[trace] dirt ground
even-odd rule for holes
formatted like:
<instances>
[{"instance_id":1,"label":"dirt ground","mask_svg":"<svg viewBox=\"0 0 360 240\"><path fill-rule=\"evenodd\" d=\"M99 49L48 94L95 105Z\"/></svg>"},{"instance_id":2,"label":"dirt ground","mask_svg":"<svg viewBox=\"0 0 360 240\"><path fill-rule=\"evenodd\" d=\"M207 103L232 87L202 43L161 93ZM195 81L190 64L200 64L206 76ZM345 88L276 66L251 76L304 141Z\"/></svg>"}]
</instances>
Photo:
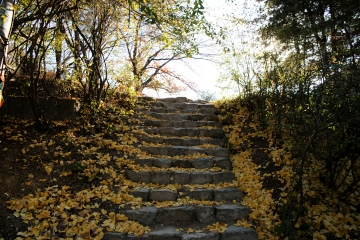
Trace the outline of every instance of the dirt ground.
<instances>
[{"instance_id":1,"label":"dirt ground","mask_svg":"<svg viewBox=\"0 0 360 240\"><path fill-rule=\"evenodd\" d=\"M27 145L35 140L40 138L40 136L50 134L55 134L62 130L61 128L54 128L51 133L40 133L36 130L34 125L21 125L21 122L12 122L5 119L1 125L0 136L0 217L0 237L8 240L17 238L17 232L25 231L28 227L20 219L14 216L12 211L7 208L9 199L14 199L21 198L29 194L34 194L37 189L45 189L56 184L60 186L67 185L79 190L89 187L89 183L85 180L81 182L75 174L66 178L59 177L59 173L68 170L69 166L63 166L61 170L57 171L53 171L50 175L46 173L43 164L50 162L49 156L43 151L39 151L35 150L26 154L22 154L22 149ZM20 134L24 135L22 140L15 141L9 138L4 128L8 127L11 129L17 129L11 135L15 135ZM36 160L30 159L34 156L38 156Z\"/></svg>"}]
</instances>

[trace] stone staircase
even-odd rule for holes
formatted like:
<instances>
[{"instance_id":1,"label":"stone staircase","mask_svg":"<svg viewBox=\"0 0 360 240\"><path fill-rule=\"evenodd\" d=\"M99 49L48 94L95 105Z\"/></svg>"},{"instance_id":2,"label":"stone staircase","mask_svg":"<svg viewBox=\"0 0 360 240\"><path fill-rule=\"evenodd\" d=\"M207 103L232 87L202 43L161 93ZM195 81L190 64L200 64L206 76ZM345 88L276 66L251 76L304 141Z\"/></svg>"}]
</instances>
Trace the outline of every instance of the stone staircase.
<instances>
[{"instance_id":1,"label":"stone staircase","mask_svg":"<svg viewBox=\"0 0 360 240\"><path fill-rule=\"evenodd\" d=\"M224 135L212 104L195 102L182 97L153 100L149 98L141 98L148 107L142 111L142 119L144 134L138 137L143 143L140 147L142 151L148 153L152 157L139 159L133 159L136 164L141 165L140 169L127 169L125 172L126 178L134 182L143 183L142 186L129 192L134 196L141 198L143 202L164 202L173 201L172 207L160 207L150 204L139 209L119 209L119 213L126 215L129 219L151 227L151 232L143 236L136 236L119 233L107 232L104 237L105 240L118 240L122 239L167 240L254 240L258 239L256 232L251 229L232 225L238 220L248 217L248 209L240 204L242 197L242 191L236 188L235 177L231 170L230 152L224 148ZM216 223L229 226L224 233L203 230L205 227ZM172 189L166 188L171 185ZM147 184L152 186L147 188Z\"/></svg>"}]
</instances>

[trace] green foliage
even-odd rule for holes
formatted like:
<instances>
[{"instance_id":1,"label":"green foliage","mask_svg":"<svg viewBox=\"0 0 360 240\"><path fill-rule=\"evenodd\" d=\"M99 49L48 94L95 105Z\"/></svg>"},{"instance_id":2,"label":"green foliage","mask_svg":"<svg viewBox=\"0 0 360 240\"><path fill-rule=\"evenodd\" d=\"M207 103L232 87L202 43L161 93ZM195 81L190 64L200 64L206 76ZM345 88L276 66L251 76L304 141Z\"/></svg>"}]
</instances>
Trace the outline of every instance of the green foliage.
<instances>
[{"instance_id":1,"label":"green foliage","mask_svg":"<svg viewBox=\"0 0 360 240\"><path fill-rule=\"evenodd\" d=\"M83 173L86 168L86 166L81 164L81 162L77 161L73 162L71 165L70 163L70 168L73 173Z\"/></svg>"},{"instance_id":2,"label":"green foliage","mask_svg":"<svg viewBox=\"0 0 360 240\"><path fill-rule=\"evenodd\" d=\"M226 78L237 85L240 83L240 101L234 101L246 107L253 113L264 128L270 128L274 133L274 146L282 147L286 144L293 158L294 163L291 168L294 174L289 181L288 197L278 204L278 210L282 223L277 230L281 238L294 239L309 239L316 230L307 217L311 208L318 204L324 207L333 200L340 206L359 209L360 169L360 142L360 92L359 31L359 5L354 1L324 1L320 0L295 2L286 0L278 1L263 1L265 14L260 16L257 22L266 19L260 30L267 50L252 56L254 63L249 69L243 67L243 56L250 57L251 50L234 44L227 48L232 52L225 57L226 69ZM328 236L345 237L344 233L332 229ZM245 73L256 73L254 79L239 77ZM251 82L253 88L244 88L246 81ZM325 227L320 224L318 228ZM354 210L346 210L347 213Z\"/></svg>"},{"instance_id":3,"label":"green foliage","mask_svg":"<svg viewBox=\"0 0 360 240\"><path fill-rule=\"evenodd\" d=\"M197 34L203 32L207 23L203 16L203 10L202 1L186 1L181 0L170 3L167 1L152 1L151 4L145 5L140 1L130 1L133 11L139 11L146 14L141 15L130 12L123 15L129 21L120 25L118 30L117 37L125 47L124 51L127 55L127 62L122 64L121 70L125 76L116 77L119 78L130 80L136 91L141 93L143 89L148 88L156 91L162 89L171 93L177 91L178 85L171 82L185 82L180 75L175 73L167 67L170 62L192 57L199 52Z\"/></svg>"},{"instance_id":4,"label":"green foliage","mask_svg":"<svg viewBox=\"0 0 360 240\"><path fill-rule=\"evenodd\" d=\"M196 34L204 30L210 34L209 26L203 15L204 9L202 0L189 1L185 0L178 0L174 1L166 0L145 1L141 0L83 1L47 1L38 2L24 1L17 2L14 22L7 65L12 67L7 77L16 80L9 89L17 91L9 91L9 95L29 95L37 124L40 129L46 130L50 123L43 115L41 107L38 103L38 97L79 97L89 103L108 100L106 94L115 94L111 97L126 99L135 95L159 75L168 77L163 82L171 78L183 80L179 75L164 68L170 61L193 56L198 50ZM130 59L130 64L122 64L122 72L126 69L127 73L122 75L114 71L109 71L109 60L118 58L123 63ZM174 84L161 84L167 88L180 89ZM55 77L50 79L49 72L55 72ZM129 57L124 56L124 52L129 52ZM136 29L137 33L133 35L132 29ZM118 69L119 64L111 66ZM28 79L25 81L17 81L17 79ZM124 49L124 42L129 44ZM160 83L160 76L156 81Z\"/></svg>"}]
</instances>

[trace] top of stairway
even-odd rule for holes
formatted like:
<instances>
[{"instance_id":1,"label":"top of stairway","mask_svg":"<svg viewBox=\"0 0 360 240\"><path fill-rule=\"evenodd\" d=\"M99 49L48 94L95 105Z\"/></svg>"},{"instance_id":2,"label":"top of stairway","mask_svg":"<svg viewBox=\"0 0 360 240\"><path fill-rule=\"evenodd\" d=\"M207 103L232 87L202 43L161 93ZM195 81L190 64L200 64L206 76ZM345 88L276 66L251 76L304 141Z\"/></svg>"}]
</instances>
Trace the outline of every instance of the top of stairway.
<instances>
[{"instance_id":1,"label":"top of stairway","mask_svg":"<svg viewBox=\"0 0 360 240\"><path fill-rule=\"evenodd\" d=\"M206 104L210 103L208 101L200 100L193 100L189 99L186 97L178 97L160 98L156 98L144 96L140 97L138 97L138 100L143 102L150 101L164 102L171 103L193 103L202 104Z\"/></svg>"},{"instance_id":2,"label":"top of stairway","mask_svg":"<svg viewBox=\"0 0 360 240\"><path fill-rule=\"evenodd\" d=\"M157 115L155 116L151 116L157 118L158 115L167 114L177 114L179 113L187 115L195 115L193 114L201 115L205 116L199 116L200 119L207 118L205 115L212 115L209 120L213 120L216 118L214 114L216 114L216 110L214 105L206 101L197 100L197 101L192 100L185 97L167 98L158 99L146 97L140 97L138 101L142 103L147 106L141 110L151 115ZM197 118L198 119L180 119L183 120L201 120ZM170 118L168 117L162 116L160 118ZM169 120L171 119L164 119ZM172 116L169 117L172 118Z\"/></svg>"}]
</instances>

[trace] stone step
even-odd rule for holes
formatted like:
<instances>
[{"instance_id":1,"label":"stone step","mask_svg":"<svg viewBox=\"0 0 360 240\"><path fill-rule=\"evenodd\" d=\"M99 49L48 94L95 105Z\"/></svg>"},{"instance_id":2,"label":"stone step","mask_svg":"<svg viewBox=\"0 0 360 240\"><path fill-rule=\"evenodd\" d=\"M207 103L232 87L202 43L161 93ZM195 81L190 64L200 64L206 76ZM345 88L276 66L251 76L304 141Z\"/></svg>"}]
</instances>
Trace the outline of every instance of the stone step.
<instances>
[{"instance_id":1,"label":"stone step","mask_svg":"<svg viewBox=\"0 0 360 240\"><path fill-rule=\"evenodd\" d=\"M181 104L185 103L190 104L197 104L206 105L210 103L208 101L198 100L192 100L185 97L178 97L174 98L172 97L168 98L164 98L156 99L152 97L138 97L138 102L153 105L151 106L156 106L160 104L167 103L177 103ZM161 106L163 106L162 104Z\"/></svg>"},{"instance_id":2,"label":"stone step","mask_svg":"<svg viewBox=\"0 0 360 240\"><path fill-rule=\"evenodd\" d=\"M160 113L185 113L190 114L194 113L207 114L213 114L215 113L215 109L213 105L209 105L212 107L202 107L207 105L189 104L176 104L179 106L172 106L166 107L168 106L155 107L151 107L150 110L151 112Z\"/></svg>"},{"instance_id":3,"label":"stone step","mask_svg":"<svg viewBox=\"0 0 360 240\"><path fill-rule=\"evenodd\" d=\"M224 146L225 142L225 139L213 138L191 138L171 137L156 137L148 135L141 135L138 139L145 142L150 143L161 144L165 144L181 146L194 146L206 144L216 145L220 147Z\"/></svg>"},{"instance_id":4,"label":"stone step","mask_svg":"<svg viewBox=\"0 0 360 240\"><path fill-rule=\"evenodd\" d=\"M143 111L144 114L152 118L158 119L161 120L180 121L218 121L217 116L213 114L199 114L201 113L195 114L189 114L169 113L159 113L148 111Z\"/></svg>"},{"instance_id":5,"label":"stone step","mask_svg":"<svg viewBox=\"0 0 360 240\"><path fill-rule=\"evenodd\" d=\"M146 206L139 209L114 209L116 213L120 213L126 216L131 220L138 222L144 225L149 226L159 223L189 223L193 222L204 223L210 223L219 221L225 223L232 224L239 220L247 218L249 212L248 208L239 204L223 204L218 206L196 205L185 205L173 207L166 207Z\"/></svg>"},{"instance_id":6,"label":"stone step","mask_svg":"<svg viewBox=\"0 0 360 240\"><path fill-rule=\"evenodd\" d=\"M103 240L257 240L258 238L257 233L253 229L249 229L244 227L234 226L229 226L224 233L221 234L217 232L208 232L208 231L192 233L187 233L186 230L180 231L178 226L164 226L160 225L157 229L152 230L149 234L142 236L127 235L122 233L110 232L105 232Z\"/></svg>"},{"instance_id":7,"label":"stone step","mask_svg":"<svg viewBox=\"0 0 360 240\"><path fill-rule=\"evenodd\" d=\"M166 127L162 127L158 128L152 127L154 128L144 128L144 131L149 134L165 136L178 137L182 137L180 136L186 137L201 137L220 138L220 139L224 138L224 132L222 129L216 128L212 129L202 128L182 128Z\"/></svg>"},{"instance_id":8,"label":"stone step","mask_svg":"<svg viewBox=\"0 0 360 240\"><path fill-rule=\"evenodd\" d=\"M132 160L136 163L134 164L138 164L142 167L146 165L149 167L170 168L171 167L188 168L203 169L207 168L218 167L224 170L231 171L231 160L228 158L224 158L218 157L216 158L205 158L183 159L160 158L133 159Z\"/></svg>"},{"instance_id":9,"label":"stone step","mask_svg":"<svg viewBox=\"0 0 360 240\"><path fill-rule=\"evenodd\" d=\"M177 109L182 110L180 109L187 110L208 109L215 109L214 105L212 104L201 102L181 102L183 103L175 102L169 102L159 101L155 101L150 103L150 106L157 108L162 108L162 107L170 109Z\"/></svg>"},{"instance_id":10,"label":"stone step","mask_svg":"<svg viewBox=\"0 0 360 240\"><path fill-rule=\"evenodd\" d=\"M210 127L221 128L221 123L220 123L216 121L165 121L149 119L140 119L142 123L146 126L163 127L188 128L192 128L201 127L206 127L204 126Z\"/></svg>"},{"instance_id":11,"label":"stone step","mask_svg":"<svg viewBox=\"0 0 360 240\"><path fill-rule=\"evenodd\" d=\"M138 99L146 103L142 111L143 116L140 120L145 133L138 138L144 143L138 148L153 156L145 159L133 158L134 163L140 165L139 170L126 169L125 174L126 178L134 182L141 183L141 187L128 191L131 195L141 198L145 206L138 209L121 208L117 205L109 205L111 211L124 214L130 219L138 222L151 228L151 232L143 236L136 236L119 233L107 232L103 239L108 240L122 239L145 240L238 240L257 240L258 236L254 230L242 227L230 226L238 220L248 218L249 209L239 204L242 200L243 195L242 191L234 187L223 187L236 180L235 175L231 171L230 151L221 147L225 144L224 133L215 113L215 106L206 102L195 102L184 97L163 99L143 98ZM204 230L206 226L215 224L230 224L225 232L221 233ZM210 205L201 204L181 205L183 202L192 203L203 200ZM161 204L167 205L167 201L177 203L169 207L160 207ZM188 226L201 232L187 232ZM155 184L147 187L147 183ZM155 202L164 202L159 204Z\"/></svg>"},{"instance_id":12,"label":"stone step","mask_svg":"<svg viewBox=\"0 0 360 240\"><path fill-rule=\"evenodd\" d=\"M138 182L160 184L208 184L227 183L225 182L232 183L235 179L235 175L231 172L227 171L221 172L197 171L170 170L150 171L141 171L125 170L126 178L134 182Z\"/></svg>"},{"instance_id":13,"label":"stone step","mask_svg":"<svg viewBox=\"0 0 360 240\"><path fill-rule=\"evenodd\" d=\"M205 104L209 103L207 101L199 100L192 100L185 97L176 97L162 98L156 99L152 97L138 97L138 101L141 102L160 102L165 103L163 102L172 103L196 103Z\"/></svg>"},{"instance_id":14,"label":"stone step","mask_svg":"<svg viewBox=\"0 0 360 240\"><path fill-rule=\"evenodd\" d=\"M189 197L191 199L202 200L215 201L219 202L223 201L230 202L234 201L241 202L243 194L242 191L236 188L218 188L214 189L204 188L199 188L191 189L188 187L182 187L176 190L172 190L164 188L158 188L152 189L144 187L143 188L139 188L129 192L129 193L135 197L140 197L144 202L151 201L156 201L160 202L167 201L176 201L180 198L185 198Z\"/></svg>"},{"instance_id":15,"label":"stone step","mask_svg":"<svg viewBox=\"0 0 360 240\"><path fill-rule=\"evenodd\" d=\"M178 97L172 98L174 97L168 97L170 98L166 98L156 99L156 102L161 102L176 103L181 103L189 102L193 101L185 97Z\"/></svg>"},{"instance_id":16,"label":"stone step","mask_svg":"<svg viewBox=\"0 0 360 240\"><path fill-rule=\"evenodd\" d=\"M194 146L196 147L178 146L171 146L165 145L163 146L140 146L141 151L143 151L149 153L147 154L164 156L164 155L172 157L173 156L182 156L198 154L204 154L208 156L215 157L220 157L229 158L230 156L230 150L223 148L201 148Z\"/></svg>"}]
</instances>

